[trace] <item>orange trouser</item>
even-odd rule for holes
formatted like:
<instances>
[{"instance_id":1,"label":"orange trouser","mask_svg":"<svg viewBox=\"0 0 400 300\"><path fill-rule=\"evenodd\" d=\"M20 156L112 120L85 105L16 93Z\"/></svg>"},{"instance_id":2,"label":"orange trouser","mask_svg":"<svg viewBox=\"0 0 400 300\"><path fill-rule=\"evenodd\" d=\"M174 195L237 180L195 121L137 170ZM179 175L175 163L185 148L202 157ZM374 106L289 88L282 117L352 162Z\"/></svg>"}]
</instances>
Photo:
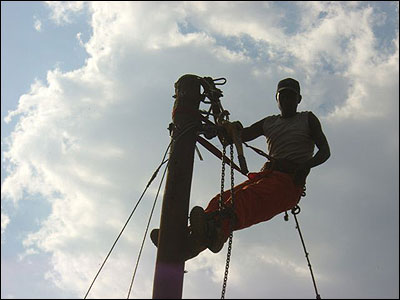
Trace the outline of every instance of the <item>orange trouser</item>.
<instances>
[{"instance_id":1,"label":"orange trouser","mask_svg":"<svg viewBox=\"0 0 400 300\"><path fill-rule=\"evenodd\" d=\"M233 230L239 230L270 219L278 214L291 209L299 202L303 189L304 188L294 185L291 175L278 171L267 170L263 172L249 174L250 179L234 187L234 211L237 218L236 222L233 226ZM220 193L210 201L204 212L208 213L219 210L219 205ZM231 191L230 189L223 192L222 199L223 203L230 208L231 204ZM227 239L230 232L230 226L229 219L222 219L222 229Z\"/></svg>"}]
</instances>

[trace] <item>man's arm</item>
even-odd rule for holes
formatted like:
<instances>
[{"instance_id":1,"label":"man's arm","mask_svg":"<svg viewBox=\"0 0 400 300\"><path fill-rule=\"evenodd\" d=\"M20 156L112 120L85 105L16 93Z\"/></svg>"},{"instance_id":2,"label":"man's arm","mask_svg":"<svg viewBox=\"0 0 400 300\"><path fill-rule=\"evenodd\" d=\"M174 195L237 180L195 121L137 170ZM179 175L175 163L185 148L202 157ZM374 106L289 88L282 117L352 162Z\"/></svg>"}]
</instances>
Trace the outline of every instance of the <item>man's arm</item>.
<instances>
[{"instance_id":1,"label":"man's arm","mask_svg":"<svg viewBox=\"0 0 400 300\"><path fill-rule=\"evenodd\" d=\"M248 127L243 128L241 135L242 142L245 142L253 140L258 137L264 134L263 131L263 126L265 119L265 118L261 120Z\"/></svg>"},{"instance_id":2,"label":"man's arm","mask_svg":"<svg viewBox=\"0 0 400 300\"><path fill-rule=\"evenodd\" d=\"M322 130L320 122L316 116L311 112L309 114L309 124L311 132L311 136L315 143L318 149L318 151L310 160L306 162L306 167L311 168L319 165L325 162L330 156L330 148L327 140L325 135Z\"/></svg>"},{"instance_id":3,"label":"man's arm","mask_svg":"<svg viewBox=\"0 0 400 300\"><path fill-rule=\"evenodd\" d=\"M311 136L315 143L318 149L317 153L313 157L303 164L299 165L296 170L294 176L294 182L300 186L305 184L305 179L309 173L310 169L323 163L330 157L330 149L326 137L323 132L321 125L317 117L311 112L309 114L309 119L308 119L311 132Z\"/></svg>"}]
</instances>

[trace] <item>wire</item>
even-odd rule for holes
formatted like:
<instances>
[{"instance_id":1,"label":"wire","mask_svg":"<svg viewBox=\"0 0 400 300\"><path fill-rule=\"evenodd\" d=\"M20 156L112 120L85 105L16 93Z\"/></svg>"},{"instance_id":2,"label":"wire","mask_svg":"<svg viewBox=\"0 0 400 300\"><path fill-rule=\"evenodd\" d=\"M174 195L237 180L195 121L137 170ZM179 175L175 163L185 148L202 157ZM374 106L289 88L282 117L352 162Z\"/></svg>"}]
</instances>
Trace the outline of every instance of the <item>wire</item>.
<instances>
[{"instance_id":1,"label":"wire","mask_svg":"<svg viewBox=\"0 0 400 300\"><path fill-rule=\"evenodd\" d=\"M140 259L141 255L144 245L147 235L147 234L150 224L156 204L161 187L164 180L165 175L168 168L169 162L165 167L161 181L158 188L157 192L152 208L145 232L143 238L141 246L139 253L134 271L128 293L127 299L129 299L129 298L133 284L138 266Z\"/></svg>"},{"instance_id":2,"label":"wire","mask_svg":"<svg viewBox=\"0 0 400 300\"><path fill-rule=\"evenodd\" d=\"M170 160L164 160L173 142L175 142L185 134L194 128L198 127L196 123L189 123L186 127L181 130L176 136L172 138L165 152L161 163L153 174L139 199L128 218L116 239L102 264L94 278L87 291L84 297L86 299L93 285L105 264L119 239L126 227L142 199L148 188L152 182L156 177L162 165ZM163 175L165 175L165 170Z\"/></svg>"},{"instance_id":3,"label":"wire","mask_svg":"<svg viewBox=\"0 0 400 300\"><path fill-rule=\"evenodd\" d=\"M167 160L163 162L160 166L161 168L161 165L168 161L168 163L165 168L163 174L162 178L159 185L149 218L143 238L141 246L136 263L134 271L129 289L127 297L127 299L129 299L133 284L136 274L141 255L147 235L147 234L153 214L156 204L161 187L164 180L165 175L169 165L169 161L167 158ZM181 137L187 132L192 129L193 129L198 126L194 123L190 123L172 140L176 141ZM165 154L163 158L164 159L165 159L166 153ZM171 145L172 141L170 144Z\"/></svg>"},{"instance_id":4,"label":"wire","mask_svg":"<svg viewBox=\"0 0 400 300\"><path fill-rule=\"evenodd\" d=\"M132 211L120 232L113 244L111 248L101 266L94 278L89 288L84 297L85 300L87 297L93 285L102 269L113 250L115 246L126 227L129 222L135 211L142 199L148 188L157 175L161 166L167 161L164 161L166 155L172 143L172 141L171 141L168 146L166 150L161 163L153 174L146 187Z\"/></svg>"}]
</instances>

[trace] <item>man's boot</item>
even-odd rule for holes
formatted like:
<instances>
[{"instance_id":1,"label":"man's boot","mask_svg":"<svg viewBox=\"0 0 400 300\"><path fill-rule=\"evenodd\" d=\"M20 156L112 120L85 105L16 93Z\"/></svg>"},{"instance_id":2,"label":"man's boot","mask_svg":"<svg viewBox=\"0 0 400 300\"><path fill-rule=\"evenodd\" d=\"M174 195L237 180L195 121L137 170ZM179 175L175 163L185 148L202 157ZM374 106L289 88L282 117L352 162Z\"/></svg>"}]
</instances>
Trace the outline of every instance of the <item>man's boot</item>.
<instances>
[{"instance_id":1,"label":"man's boot","mask_svg":"<svg viewBox=\"0 0 400 300\"><path fill-rule=\"evenodd\" d=\"M185 246L183 250L183 254L185 261L195 257L207 248L205 245L200 244L196 241L191 233L189 233L187 237L185 242ZM159 228L153 229L150 234L150 236L151 240L156 247L158 247Z\"/></svg>"},{"instance_id":2,"label":"man's boot","mask_svg":"<svg viewBox=\"0 0 400 300\"><path fill-rule=\"evenodd\" d=\"M185 260L187 260L195 257L207 248L214 253L218 253L222 248L228 237L224 233L221 227L221 221L217 221L215 214L206 214L203 208L198 206L194 206L190 213L190 225L184 249L183 250ZM149 236L156 247L158 247L158 243L159 229L153 229Z\"/></svg>"},{"instance_id":3,"label":"man's boot","mask_svg":"<svg viewBox=\"0 0 400 300\"><path fill-rule=\"evenodd\" d=\"M202 207L196 206L190 211L190 219L191 229L193 237L198 245L205 245L211 252L218 253L222 249L224 244L227 239L224 234L220 225L212 215L207 215Z\"/></svg>"}]
</instances>

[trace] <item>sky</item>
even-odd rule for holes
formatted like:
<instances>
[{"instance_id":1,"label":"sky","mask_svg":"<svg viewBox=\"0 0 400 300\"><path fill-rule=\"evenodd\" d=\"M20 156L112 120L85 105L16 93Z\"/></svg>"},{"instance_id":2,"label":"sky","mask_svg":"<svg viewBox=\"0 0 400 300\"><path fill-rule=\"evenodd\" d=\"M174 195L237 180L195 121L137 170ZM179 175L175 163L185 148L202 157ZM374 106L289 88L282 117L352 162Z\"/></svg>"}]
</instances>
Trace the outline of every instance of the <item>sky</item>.
<instances>
[{"instance_id":1,"label":"sky","mask_svg":"<svg viewBox=\"0 0 400 300\"><path fill-rule=\"evenodd\" d=\"M223 105L230 113L230 118L248 126L268 115L280 114L275 99L276 84L283 78L292 77L300 81L302 98L298 111L311 111L319 118L331 149L331 159L312 170L307 182L307 196L300 201L301 212L298 216L321 298L399 298L399 4L391 1L333 2L150 2L14 2L1 1L1 298L83 298L96 273L154 171L159 164L170 140L168 129L173 105L174 83L184 74L225 78ZM226 294L226 298L315 298L315 293L304 254L292 215L286 223L281 214L266 222L235 232ZM88 298L126 298L145 229L161 177L161 171L138 208L90 292ZM219 254L205 251L185 264L183 298L219 298L221 292L227 249L226 245ZM204 206L219 192L221 162L199 145L203 160L195 156L190 206ZM147 238L130 298L151 298L157 248ZM258 171L264 162L263 158L245 148L245 154L250 171ZM150 227L159 227L162 191ZM265 138L260 137L249 144L266 150ZM239 183L247 178L236 172L234 182ZM215 138L211 143L222 148Z\"/></svg>"}]
</instances>

